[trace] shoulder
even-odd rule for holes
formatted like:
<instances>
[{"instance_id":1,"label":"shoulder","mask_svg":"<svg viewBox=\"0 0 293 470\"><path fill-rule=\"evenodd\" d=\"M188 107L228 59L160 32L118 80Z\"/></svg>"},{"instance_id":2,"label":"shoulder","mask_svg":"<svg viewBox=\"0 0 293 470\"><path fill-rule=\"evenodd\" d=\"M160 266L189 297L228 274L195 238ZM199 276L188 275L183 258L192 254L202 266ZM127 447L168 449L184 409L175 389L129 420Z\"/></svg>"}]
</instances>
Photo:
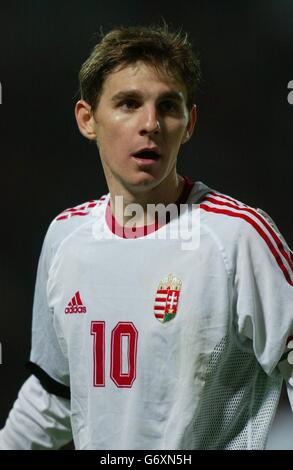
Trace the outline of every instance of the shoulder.
<instances>
[{"instance_id":1,"label":"shoulder","mask_svg":"<svg viewBox=\"0 0 293 470\"><path fill-rule=\"evenodd\" d=\"M54 218L49 227L45 238L44 245L47 252L49 252L50 257L54 255L61 243L82 226L90 222L100 208L105 205L108 199L108 195L103 195L98 199L85 202L74 207L67 208Z\"/></svg>"},{"instance_id":2,"label":"shoulder","mask_svg":"<svg viewBox=\"0 0 293 470\"><path fill-rule=\"evenodd\" d=\"M269 234L275 239L278 231L272 219L262 210L258 208L250 206L232 197L215 190L210 190L202 199L199 206L202 212L203 219L209 226L212 230L216 230L219 234L226 235L229 239L241 236L252 238L263 238Z\"/></svg>"},{"instance_id":3,"label":"shoulder","mask_svg":"<svg viewBox=\"0 0 293 470\"><path fill-rule=\"evenodd\" d=\"M202 222L218 241L225 252L235 259L240 252L244 253L261 263L267 260L280 271L282 271L286 279L291 281L291 276L293 265L292 258L292 254L287 244L273 220L266 212L259 208L252 207L236 199L214 190L210 190L204 197L199 205L202 212Z\"/></svg>"},{"instance_id":4,"label":"shoulder","mask_svg":"<svg viewBox=\"0 0 293 470\"><path fill-rule=\"evenodd\" d=\"M78 205L74 207L68 208L61 212L60 214L56 216L52 223L64 221L77 218L75 219L80 223L78 224L82 223L81 219L92 215L93 209L105 203L106 199L107 199L107 195L102 195L99 199L95 200L91 200L87 202Z\"/></svg>"}]
</instances>

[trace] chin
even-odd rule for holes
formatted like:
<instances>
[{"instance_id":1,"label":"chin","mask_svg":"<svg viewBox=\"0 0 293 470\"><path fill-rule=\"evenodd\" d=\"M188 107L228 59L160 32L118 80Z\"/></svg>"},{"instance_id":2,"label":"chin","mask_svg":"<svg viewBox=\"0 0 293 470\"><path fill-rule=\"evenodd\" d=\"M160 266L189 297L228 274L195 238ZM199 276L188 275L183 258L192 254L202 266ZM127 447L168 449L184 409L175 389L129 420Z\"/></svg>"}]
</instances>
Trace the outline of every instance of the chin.
<instances>
[{"instance_id":1,"label":"chin","mask_svg":"<svg viewBox=\"0 0 293 470\"><path fill-rule=\"evenodd\" d=\"M131 181L128 180L127 185L133 189L140 191L154 187L158 184L159 184L160 179L158 176L150 174L151 173L140 173L140 174L131 179Z\"/></svg>"}]
</instances>

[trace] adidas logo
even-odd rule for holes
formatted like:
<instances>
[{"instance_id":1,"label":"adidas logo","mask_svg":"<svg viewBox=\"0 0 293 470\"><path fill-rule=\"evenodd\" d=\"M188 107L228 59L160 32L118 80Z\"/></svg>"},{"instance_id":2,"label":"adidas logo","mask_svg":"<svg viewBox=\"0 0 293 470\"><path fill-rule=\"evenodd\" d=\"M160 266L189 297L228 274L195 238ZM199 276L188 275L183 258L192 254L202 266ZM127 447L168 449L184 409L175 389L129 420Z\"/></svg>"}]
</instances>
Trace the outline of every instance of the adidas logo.
<instances>
[{"instance_id":1,"label":"adidas logo","mask_svg":"<svg viewBox=\"0 0 293 470\"><path fill-rule=\"evenodd\" d=\"M87 311L85 306L84 306L80 297L80 295L79 291L77 291L65 309L65 314L85 313Z\"/></svg>"}]
</instances>

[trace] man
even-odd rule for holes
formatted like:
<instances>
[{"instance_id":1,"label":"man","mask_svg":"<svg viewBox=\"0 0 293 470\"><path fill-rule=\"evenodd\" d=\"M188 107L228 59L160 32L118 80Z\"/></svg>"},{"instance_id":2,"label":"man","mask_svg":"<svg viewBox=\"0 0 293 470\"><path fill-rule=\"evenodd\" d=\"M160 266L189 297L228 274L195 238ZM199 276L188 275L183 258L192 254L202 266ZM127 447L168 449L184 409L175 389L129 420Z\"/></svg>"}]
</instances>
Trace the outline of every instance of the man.
<instances>
[{"instance_id":1,"label":"man","mask_svg":"<svg viewBox=\"0 0 293 470\"><path fill-rule=\"evenodd\" d=\"M30 368L33 374L23 386L0 437L3 449L57 449L73 436L76 449L263 449L278 403L283 377L287 383L289 396L293 405L292 346L293 320L292 259L288 247L266 214L178 174L176 169L177 157L181 146L191 137L196 121L194 95L199 77L199 65L185 36L168 31L167 27L137 27L115 29L103 38L83 65L80 74L81 97L76 106L76 118L81 134L97 143L109 191L107 195L63 212L50 225L39 262L34 305L33 332Z\"/></svg>"}]
</instances>

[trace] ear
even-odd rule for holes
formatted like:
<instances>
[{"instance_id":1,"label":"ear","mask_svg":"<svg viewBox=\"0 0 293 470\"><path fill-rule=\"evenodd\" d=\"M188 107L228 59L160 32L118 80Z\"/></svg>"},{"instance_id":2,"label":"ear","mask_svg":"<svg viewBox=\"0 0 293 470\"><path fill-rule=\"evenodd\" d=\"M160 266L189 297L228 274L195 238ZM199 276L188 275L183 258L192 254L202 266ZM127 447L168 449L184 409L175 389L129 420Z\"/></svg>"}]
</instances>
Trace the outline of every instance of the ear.
<instances>
[{"instance_id":1,"label":"ear","mask_svg":"<svg viewBox=\"0 0 293 470\"><path fill-rule=\"evenodd\" d=\"M194 129L197 119L197 112L196 105L194 104L189 114L189 119L188 124L186 128L185 133L182 140L181 144L183 144L187 142L191 137L193 133Z\"/></svg>"},{"instance_id":2,"label":"ear","mask_svg":"<svg viewBox=\"0 0 293 470\"><path fill-rule=\"evenodd\" d=\"M90 140L96 140L95 120L93 114L91 107L87 102L83 100L79 100L76 104L75 109L75 115L78 127L80 131L83 136Z\"/></svg>"}]
</instances>

